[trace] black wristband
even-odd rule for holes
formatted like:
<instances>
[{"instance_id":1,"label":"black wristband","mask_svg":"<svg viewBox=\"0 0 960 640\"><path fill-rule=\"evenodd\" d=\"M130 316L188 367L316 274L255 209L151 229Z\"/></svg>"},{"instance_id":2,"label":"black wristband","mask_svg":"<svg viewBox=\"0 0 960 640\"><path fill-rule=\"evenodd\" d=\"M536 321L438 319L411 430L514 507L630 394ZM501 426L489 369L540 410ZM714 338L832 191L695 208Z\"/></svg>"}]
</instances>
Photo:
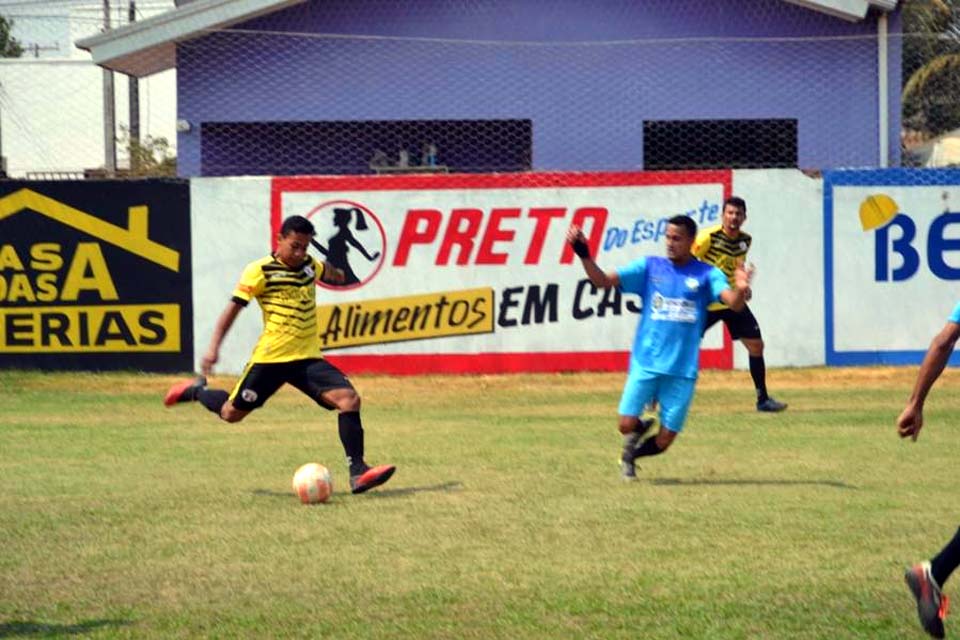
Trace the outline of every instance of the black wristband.
<instances>
[{"instance_id":1,"label":"black wristband","mask_svg":"<svg viewBox=\"0 0 960 640\"><path fill-rule=\"evenodd\" d=\"M582 258L587 259L591 258L590 250L588 244L582 240L578 239L572 243L572 247L573 251L578 257Z\"/></svg>"}]
</instances>

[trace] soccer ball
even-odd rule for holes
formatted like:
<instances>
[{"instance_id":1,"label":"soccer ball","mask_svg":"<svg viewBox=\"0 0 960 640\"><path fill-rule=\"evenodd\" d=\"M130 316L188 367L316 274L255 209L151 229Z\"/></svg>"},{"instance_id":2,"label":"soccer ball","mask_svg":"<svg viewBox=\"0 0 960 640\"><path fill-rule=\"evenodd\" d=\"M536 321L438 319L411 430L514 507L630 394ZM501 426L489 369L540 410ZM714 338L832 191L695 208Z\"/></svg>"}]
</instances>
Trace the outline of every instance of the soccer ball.
<instances>
[{"instance_id":1,"label":"soccer ball","mask_svg":"<svg viewBox=\"0 0 960 640\"><path fill-rule=\"evenodd\" d=\"M292 487L302 503L309 504L326 502L330 497L333 491L332 477L329 471L325 466L315 463L307 463L298 468L293 476Z\"/></svg>"}]
</instances>

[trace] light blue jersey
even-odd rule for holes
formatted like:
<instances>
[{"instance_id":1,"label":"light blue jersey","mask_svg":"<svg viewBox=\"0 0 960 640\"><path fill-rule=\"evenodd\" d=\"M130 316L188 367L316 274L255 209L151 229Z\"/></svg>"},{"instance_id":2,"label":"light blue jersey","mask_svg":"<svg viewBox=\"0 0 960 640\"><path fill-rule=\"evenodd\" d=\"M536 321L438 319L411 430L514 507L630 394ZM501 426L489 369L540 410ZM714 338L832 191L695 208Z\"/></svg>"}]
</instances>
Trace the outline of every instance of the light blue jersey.
<instances>
[{"instance_id":1,"label":"light blue jersey","mask_svg":"<svg viewBox=\"0 0 960 640\"><path fill-rule=\"evenodd\" d=\"M644 257L617 269L622 292L639 294L643 299L642 314L637 329L631 356L631 371L637 368L657 374L696 379L698 372L699 347L709 304L718 301L721 293L729 288L727 277L717 268L693 258L680 267L664 257Z\"/></svg>"},{"instance_id":2,"label":"light blue jersey","mask_svg":"<svg viewBox=\"0 0 960 640\"><path fill-rule=\"evenodd\" d=\"M948 319L948 321L955 323L960 323L960 302L958 302Z\"/></svg>"}]
</instances>

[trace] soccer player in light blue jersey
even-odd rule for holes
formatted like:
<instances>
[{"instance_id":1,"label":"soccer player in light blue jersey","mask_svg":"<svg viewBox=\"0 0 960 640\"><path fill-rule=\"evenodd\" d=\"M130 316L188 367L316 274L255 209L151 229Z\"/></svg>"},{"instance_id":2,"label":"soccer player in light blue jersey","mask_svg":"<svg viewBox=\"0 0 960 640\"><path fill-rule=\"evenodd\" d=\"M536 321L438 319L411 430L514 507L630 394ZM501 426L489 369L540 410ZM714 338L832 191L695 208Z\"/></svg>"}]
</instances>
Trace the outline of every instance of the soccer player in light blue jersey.
<instances>
[{"instance_id":1,"label":"soccer player in light blue jersey","mask_svg":"<svg viewBox=\"0 0 960 640\"><path fill-rule=\"evenodd\" d=\"M945 634L943 621L946 616L948 599L941 592L942 585L960 564L960 529L950 542L932 559L914 565L906 571L905 579L916 601L921 624L928 634L936 638L943 638ZM943 371L960 337L960 303L958 303L942 329L933 339L920 367L913 390L906 406L897 420L897 429L901 438L909 437L916 441L923 426L923 409L926 398L931 388Z\"/></svg>"},{"instance_id":2,"label":"soccer player in light blue jersey","mask_svg":"<svg viewBox=\"0 0 960 640\"><path fill-rule=\"evenodd\" d=\"M669 448L683 428L692 398L698 371L700 342L709 304L720 301L738 312L744 305L752 273L741 265L735 270L732 290L725 274L717 268L697 260L691 251L698 227L691 217L680 215L669 218L665 236L667 257L642 257L612 271L603 272L591 256L589 247L580 228L571 225L566 238L580 258L586 274L594 286L605 289L617 287L623 292L638 294L644 302L633 345L628 376L620 399L618 428L625 438L621 459L621 471L624 479L636 479L635 458L661 454ZM660 430L641 443L642 437L652 423L639 418L644 406L656 400L660 408Z\"/></svg>"}]
</instances>

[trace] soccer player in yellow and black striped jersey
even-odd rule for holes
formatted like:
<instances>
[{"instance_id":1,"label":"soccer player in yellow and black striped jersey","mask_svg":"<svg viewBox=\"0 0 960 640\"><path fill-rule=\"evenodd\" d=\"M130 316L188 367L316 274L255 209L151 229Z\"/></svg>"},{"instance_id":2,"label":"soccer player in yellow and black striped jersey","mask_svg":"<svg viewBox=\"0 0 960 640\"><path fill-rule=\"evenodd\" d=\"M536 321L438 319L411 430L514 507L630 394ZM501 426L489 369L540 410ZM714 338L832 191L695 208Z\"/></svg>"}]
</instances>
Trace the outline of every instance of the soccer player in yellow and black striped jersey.
<instances>
[{"instance_id":1,"label":"soccer player in yellow and black striped jersey","mask_svg":"<svg viewBox=\"0 0 960 640\"><path fill-rule=\"evenodd\" d=\"M746 202L741 198L734 196L725 200L721 216L721 224L703 229L697 236L693 249L694 255L701 260L717 267L726 274L732 285L735 272L738 266L743 265L752 241L752 237L741 229L746 219ZM708 315L704 332L719 321L723 321L730 333L732 339L741 341L748 350L750 372L757 392L757 411L778 412L787 408L786 404L777 401L768 395L766 384L766 374L763 353L764 345L758 323L747 305L740 311L733 311L721 302L708 307Z\"/></svg>"},{"instance_id":2,"label":"soccer player in yellow and black striped jersey","mask_svg":"<svg viewBox=\"0 0 960 640\"><path fill-rule=\"evenodd\" d=\"M343 283L344 273L326 262L319 262L306 253L315 232L312 222L300 215L285 219L278 235L276 252L246 266L230 301L217 321L209 347L201 362L203 375L174 385L167 393L163 403L168 407L180 402L197 401L227 422L238 422L259 407L285 383L291 384L326 409L338 411L339 435L347 457L352 493L361 493L386 482L395 472L393 465L368 466L364 460L364 433L360 417L361 399L349 380L341 371L321 357L316 317L316 281ZM218 360L222 342L239 313L253 298L257 300L263 315L263 331L243 374L232 392L207 388L206 376Z\"/></svg>"}]
</instances>

